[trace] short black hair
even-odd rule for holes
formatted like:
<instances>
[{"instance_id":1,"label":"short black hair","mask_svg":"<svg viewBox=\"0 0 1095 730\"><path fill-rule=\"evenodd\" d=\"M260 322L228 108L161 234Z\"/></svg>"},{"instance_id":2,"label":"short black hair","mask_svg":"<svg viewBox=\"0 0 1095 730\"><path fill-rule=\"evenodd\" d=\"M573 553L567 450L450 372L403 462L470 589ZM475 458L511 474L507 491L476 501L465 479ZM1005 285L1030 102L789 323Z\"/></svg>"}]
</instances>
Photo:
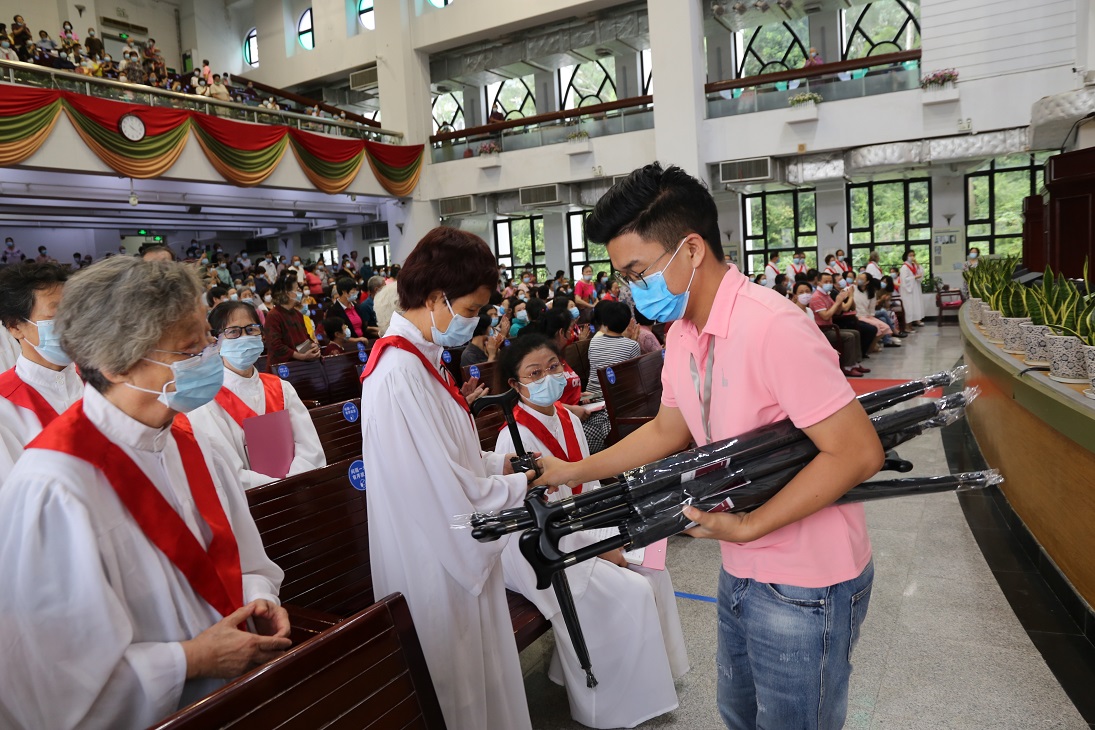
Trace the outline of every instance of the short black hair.
<instances>
[{"instance_id":1,"label":"short black hair","mask_svg":"<svg viewBox=\"0 0 1095 730\"><path fill-rule=\"evenodd\" d=\"M634 233L644 239L660 242L667 251L673 251L685 236L695 232L704 239L712 253L720 259L724 256L718 226L718 212L713 198L705 185L678 166L663 169L657 161L631 172L627 178L613 186L600 199L585 224L586 237L592 242L605 244L622 234Z\"/></svg>"},{"instance_id":2,"label":"short black hair","mask_svg":"<svg viewBox=\"0 0 1095 730\"><path fill-rule=\"evenodd\" d=\"M359 289L359 287L351 277L341 277L336 280L336 286L340 294L348 294L353 289Z\"/></svg>"},{"instance_id":3,"label":"short black hair","mask_svg":"<svg viewBox=\"0 0 1095 730\"><path fill-rule=\"evenodd\" d=\"M552 301L552 309L557 309L568 310L570 307L570 303L574 302L574 297L569 294L556 294Z\"/></svg>"},{"instance_id":4,"label":"short black hair","mask_svg":"<svg viewBox=\"0 0 1095 730\"><path fill-rule=\"evenodd\" d=\"M323 320L322 325L325 332L329 340L334 340L336 335L343 333L344 320L336 317L330 317Z\"/></svg>"},{"instance_id":5,"label":"short black hair","mask_svg":"<svg viewBox=\"0 0 1095 730\"><path fill-rule=\"evenodd\" d=\"M605 326L612 332L618 334L622 334L630 324L633 315L629 306L621 302L607 301L603 305L598 314L600 323Z\"/></svg>"},{"instance_id":6,"label":"short black hair","mask_svg":"<svg viewBox=\"0 0 1095 730\"><path fill-rule=\"evenodd\" d=\"M15 327L31 317L37 292L58 285L63 285L69 276L69 270L58 264L50 263L39 264L31 261L25 261L20 263L0 268L0 322L6 327Z\"/></svg>"},{"instance_id":7,"label":"short black hair","mask_svg":"<svg viewBox=\"0 0 1095 730\"><path fill-rule=\"evenodd\" d=\"M809 280L817 277L820 273L818 269L813 268L806 270L806 278Z\"/></svg>"},{"instance_id":8,"label":"short black hair","mask_svg":"<svg viewBox=\"0 0 1095 730\"><path fill-rule=\"evenodd\" d=\"M214 335L219 335L224 329L231 316L236 310L245 309L254 323L259 324L259 318L254 306L249 303L241 301L226 301L217 305L210 313L208 319L210 328Z\"/></svg>"},{"instance_id":9,"label":"short black hair","mask_svg":"<svg viewBox=\"0 0 1095 730\"><path fill-rule=\"evenodd\" d=\"M529 354L535 351L546 348L553 352L558 357L562 357L555 343L545 335L538 333L533 333L516 338L508 347L500 349L496 360L494 393L503 393L510 390L509 379L518 379L518 369L522 360Z\"/></svg>"},{"instance_id":10,"label":"short black hair","mask_svg":"<svg viewBox=\"0 0 1095 730\"><path fill-rule=\"evenodd\" d=\"M526 305L526 310L530 322L533 322L539 319L547 310L547 305L544 300L536 298L530 298Z\"/></svg>"},{"instance_id":11,"label":"short black hair","mask_svg":"<svg viewBox=\"0 0 1095 730\"><path fill-rule=\"evenodd\" d=\"M780 257L780 252L778 251L774 251L770 254L769 259L770 261L774 261Z\"/></svg>"},{"instance_id":12,"label":"short black hair","mask_svg":"<svg viewBox=\"0 0 1095 730\"><path fill-rule=\"evenodd\" d=\"M649 318L644 315L636 308L634 312L634 316L636 320L640 325L650 327L654 325L655 321Z\"/></svg>"},{"instance_id":13,"label":"short black hair","mask_svg":"<svg viewBox=\"0 0 1095 730\"><path fill-rule=\"evenodd\" d=\"M227 289L220 286L214 286L207 292L207 300L210 305L212 305L214 299L226 297L227 295Z\"/></svg>"},{"instance_id":14,"label":"short black hair","mask_svg":"<svg viewBox=\"0 0 1095 730\"><path fill-rule=\"evenodd\" d=\"M488 334L492 325L492 319L491 315L481 314L477 325L472 336L477 337Z\"/></svg>"}]
</instances>

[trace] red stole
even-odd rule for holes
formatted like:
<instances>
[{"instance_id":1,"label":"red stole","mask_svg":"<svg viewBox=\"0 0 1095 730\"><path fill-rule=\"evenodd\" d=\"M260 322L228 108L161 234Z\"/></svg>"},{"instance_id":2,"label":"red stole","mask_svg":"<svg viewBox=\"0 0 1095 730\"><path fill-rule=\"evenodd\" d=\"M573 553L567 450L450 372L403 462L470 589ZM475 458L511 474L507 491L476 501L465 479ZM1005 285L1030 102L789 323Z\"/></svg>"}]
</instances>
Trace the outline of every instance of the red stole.
<instances>
[{"instance_id":1,"label":"red stole","mask_svg":"<svg viewBox=\"0 0 1095 730\"><path fill-rule=\"evenodd\" d=\"M237 543L215 488L201 450L192 434L173 426L172 430L195 505L213 534L208 549L203 548L183 520L144 473L122 449L105 437L85 415L81 401L67 411L30 443L27 447L53 450L82 459L103 473L126 509L145 535L185 577L195 592L223 616L227 616L243 605L242 573Z\"/></svg>"},{"instance_id":2,"label":"red stole","mask_svg":"<svg viewBox=\"0 0 1095 730\"><path fill-rule=\"evenodd\" d=\"M439 382L470 416L470 407L457 386L453 383L447 370L442 368L444 375L437 369L413 343L400 335L390 335L377 340L374 344L369 354L369 361L361 375L361 381L368 377L374 370L383 352L390 347L415 355L432 375Z\"/></svg>"},{"instance_id":3,"label":"red stole","mask_svg":"<svg viewBox=\"0 0 1095 730\"><path fill-rule=\"evenodd\" d=\"M247 406L234 392L223 386L215 398L215 402L222 407L242 430L245 419L257 416L256 412ZM274 375L263 373L258 373L265 392L265 413L271 413L284 410L284 393L281 383L281 379Z\"/></svg>"},{"instance_id":4,"label":"red stole","mask_svg":"<svg viewBox=\"0 0 1095 730\"><path fill-rule=\"evenodd\" d=\"M560 420L566 444L566 452L542 422L519 405L515 406L513 411L515 419L518 424L526 427L549 451L555 457L571 463L581 461L583 456L569 412L564 406L557 402L555 406L557 416ZM581 493L583 485L578 485L572 489L572 493L577 495Z\"/></svg>"},{"instance_id":5,"label":"red stole","mask_svg":"<svg viewBox=\"0 0 1095 730\"><path fill-rule=\"evenodd\" d=\"M842 272L848 272L853 270L850 265L844 261L837 261L837 265L838 265Z\"/></svg>"},{"instance_id":6,"label":"red stole","mask_svg":"<svg viewBox=\"0 0 1095 730\"><path fill-rule=\"evenodd\" d=\"M0 375L0 395L15 405L30 411L36 415L43 429L56 419L59 415L44 397L34 388L20 379L14 367Z\"/></svg>"}]
</instances>

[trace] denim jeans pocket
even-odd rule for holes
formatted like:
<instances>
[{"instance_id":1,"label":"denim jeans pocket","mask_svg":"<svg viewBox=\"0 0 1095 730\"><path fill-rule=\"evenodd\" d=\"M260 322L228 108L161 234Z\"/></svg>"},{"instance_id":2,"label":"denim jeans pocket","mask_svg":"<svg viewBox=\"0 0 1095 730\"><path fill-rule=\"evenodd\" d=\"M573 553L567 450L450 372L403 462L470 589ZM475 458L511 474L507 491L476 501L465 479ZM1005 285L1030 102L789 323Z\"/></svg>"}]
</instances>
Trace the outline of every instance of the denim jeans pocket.
<instances>
[{"instance_id":1,"label":"denim jeans pocket","mask_svg":"<svg viewBox=\"0 0 1095 730\"><path fill-rule=\"evenodd\" d=\"M859 638L861 627L867 612L873 585L873 580L862 589L851 596L850 627L850 636L848 646L848 661L851 661L853 652Z\"/></svg>"},{"instance_id":2,"label":"denim jeans pocket","mask_svg":"<svg viewBox=\"0 0 1095 730\"><path fill-rule=\"evenodd\" d=\"M771 596L783 603L806 608L821 608L825 606L826 599L829 594L829 587L808 588L791 585L765 583L764 585Z\"/></svg>"}]
</instances>

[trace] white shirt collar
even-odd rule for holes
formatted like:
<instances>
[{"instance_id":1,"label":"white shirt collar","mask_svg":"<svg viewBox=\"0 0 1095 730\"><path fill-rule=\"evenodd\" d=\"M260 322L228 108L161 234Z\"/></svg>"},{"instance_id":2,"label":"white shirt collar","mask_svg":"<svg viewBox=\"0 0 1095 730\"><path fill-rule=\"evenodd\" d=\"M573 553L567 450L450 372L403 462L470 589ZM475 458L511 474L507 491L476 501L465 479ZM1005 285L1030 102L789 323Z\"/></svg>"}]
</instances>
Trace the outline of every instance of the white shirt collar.
<instances>
[{"instance_id":1,"label":"white shirt collar","mask_svg":"<svg viewBox=\"0 0 1095 730\"><path fill-rule=\"evenodd\" d=\"M251 390L257 387L262 387L257 369L253 368L250 376L242 376L225 366L223 385L234 392L238 392Z\"/></svg>"},{"instance_id":2,"label":"white shirt collar","mask_svg":"<svg viewBox=\"0 0 1095 730\"><path fill-rule=\"evenodd\" d=\"M558 412L553 413L550 417L531 407L522 401L519 401L518 404L523 410L530 414L546 426L551 427L559 424Z\"/></svg>"},{"instance_id":3,"label":"white shirt collar","mask_svg":"<svg viewBox=\"0 0 1095 730\"><path fill-rule=\"evenodd\" d=\"M17 360L15 369L19 379L41 392L57 395L61 399L65 401L70 389L80 388L79 378L72 364L59 371L55 371L32 361L21 354Z\"/></svg>"},{"instance_id":4,"label":"white shirt collar","mask_svg":"<svg viewBox=\"0 0 1095 730\"><path fill-rule=\"evenodd\" d=\"M85 415L108 439L118 445L142 451L155 452L162 452L169 437L170 427L157 429L144 425L123 412L92 387L85 387L83 406ZM121 384L113 387L126 387Z\"/></svg>"},{"instance_id":5,"label":"white shirt collar","mask_svg":"<svg viewBox=\"0 0 1095 730\"><path fill-rule=\"evenodd\" d=\"M392 316L386 335L400 335L416 346L425 356L429 362L433 363L440 370L443 347L426 340L419 329L401 314L395 311Z\"/></svg>"}]
</instances>

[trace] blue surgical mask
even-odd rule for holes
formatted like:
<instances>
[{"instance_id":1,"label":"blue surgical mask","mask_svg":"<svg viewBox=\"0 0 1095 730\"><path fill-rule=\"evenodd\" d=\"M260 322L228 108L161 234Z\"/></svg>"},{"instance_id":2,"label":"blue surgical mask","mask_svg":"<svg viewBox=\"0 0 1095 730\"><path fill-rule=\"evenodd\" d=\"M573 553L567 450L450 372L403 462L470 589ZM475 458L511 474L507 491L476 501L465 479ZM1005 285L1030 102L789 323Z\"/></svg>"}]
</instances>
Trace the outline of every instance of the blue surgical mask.
<instances>
[{"instance_id":1,"label":"blue surgical mask","mask_svg":"<svg viewBox=\"0 0 1095 730\"><path fill-rule=\"evenodd\" d=\"M479 321L478 317L466 317L455 313L446 296L445 303L453 318L444 332L440 331L436 326L433 311L430 311L431 319L431 338L434 343L446 347L461 347L471 340Z\"/></svg>"},{"instance_id":2,"label":"blue surgical mask","mask_svg":"<svg viewBox=\"0 0 1095 730\"><path fill-rule=\"evenodd\" d=\"M577 307L573 307L569 310L572 320L576 320L580 317L580 312Z\"/></svg>"},{"instance_id":3,"label":"blue surgical mask","mask_svg":"<svg viewBox=\"0 0 1095 730\"><path fill-rule=\"evenodd\" d=\"M526 323L528 322L528 316L527 311L523 310L518 312L514 315L514 319L519 322Z\"/></svg>"},{"instance_id":4,"label":"blue surgical mask","mask_svg":"<svg viewBox=\"0 0 1095 730\"><path fill-rule=\"evenodd\" d=\"M672 262L687 239L683 239L666 265L661 271L644 277L647 287L632 286L631 291L636 308L647 318L660 322L668 322L680 319L683 315L687 306L691 284L694 278L695 268L684 293L674 294L669 290L664 277L664 272Z\"/></svg>"},{"instance_id":5,"label":"blue surgical mask","mask_svg":"<svg viewBox=\"0 0 1095 730\"><path fill-rule=\"evenodd\" d=\"M497 327L500 323L500 317L496 316L494 316L491 320L491 326L493 327Z\"/></svg>"},{"instance_id":6,"label":"blue surgical mask","mask_svg":"<svg viewBox=\"0 0 1095 730\"><path fill-rule=\"evenodd\" d=\"M522 296L519 296L519 300L523 302L527 302L528 301L528 297L524 295L520 295Z\"/></svg>"},{"instance_id":7,"label":"blue surgical mask","mask_svg":"<svg viewBox=\"0 0 1095 730\"><path fill-rule=\"evenodd\" d=\"M562 396L568 379L564 373L548 374L536 381L524 385L528 390L527 400L531 403L540 406L549 406L555 403Z\"/></svg>"},{"instance_id":8,"label":"blue surgical mask","mask_svg":"<svg viewBox=\"0 0 1095 730\"><path fill-rule=\"evenodd\" d=\"M971 252L967 255L970 260L974 260L978 257L978 253L976 252Z\"/></svg>"},{"instance_id":9,"label":"blue surgical mask","mask_svg":"<svg viewBox=\"0 0 1095 730\"><path fill-rule=\"evenodd\" d=\"M29 323L35 325L38 331L39 344L33 347L40 356L52 364L61 367L67 366L74 361L65 353L61 346L59 336L54 329L54 320L44 320L36 322L25 320Z\"/></svg>"},{"instance_id":10,"label":"blue surgical mask","mask_svg":"<svg viewBox=\"0 0 1095 730\"><path fill-rule=\"evenodd\" d=\"M223 339L220 345L220 356L238 370L246 370L252 367L264 349L264 344L261 336L244 335L234 339Z\"/></svg>"},{"instance_id":11,"label":"blue surgical mask","mask_svg":"<svg viewBox=\"0 0 1095 730\"><path fill-rule=\"evenodd\" d=\"M793 258L792 260L795 265L799 265L803 264L803 259L801 258Z\"/></svg>"},{"instance_id":12,"label":"blue surgical mask","mask_svg":"<svg viewBox=\"0 0 1095 730\"><path fill-rule=\"evenodd\" d=\"M208 348L200 354L175 363L166 363L148 358L143 358L148 361L171 369L174 377L164 385L160 392L125 383L126 386L139 391L158 394L158 400L169 409L182 413L188 413L212 401L223 385L224 370L219 347L215 345ZM166 389L173 383L175 387L174 392Z\"/></svg>"},{"instance_id":13,"label":"blue surgical mask","mask_svg":"<svg viewBox=\"0 0 1095 730\"><path fill-rule=\"evenodd\" d=\"M349 301L352 303L356 303L358 301L359 297L359 292L353 292L349 297Z\"/></svg>"},{"instance_id":14,"label":"blue surgical mask","mask_svg":"<svg viewBox=\"0 0 1095 730\"><path fill-rule=\"evenodd\" d=\"M239 297L238 294L231 294L228 298L232 301L238 301Z\"/></svg>"},{"instance_id":15,"label":"blue surgical mask","mask_svg":"<svg viewBox=\"0 0 1095 730\"><path fill-rule=\"evenodd\" d=\"M767 280L766 278L762 278L759 283L763 286L767 286L768 281Z\"/></svg>"},{"instance_id":16,"label":"blue surgical mask","mask_svg":"<svg viewBox=\"0 0 1095 730\"><path fill-rule=\"evenodd\" d=\"M833 289L833 283L823 283L821 289L827 294L831 293Z\"/></svg>"},{"instance_id":17,"label":"blue surgical mask","mask_svg":"<svg viewBox=\"0 0 1095 730\"><path fill-rule=\"evenodd\" d=\"M584 274L582 278L583 278L583 280L587 282L591 281L593 277L592 274Z\"/></svg>"}]
</instances>

